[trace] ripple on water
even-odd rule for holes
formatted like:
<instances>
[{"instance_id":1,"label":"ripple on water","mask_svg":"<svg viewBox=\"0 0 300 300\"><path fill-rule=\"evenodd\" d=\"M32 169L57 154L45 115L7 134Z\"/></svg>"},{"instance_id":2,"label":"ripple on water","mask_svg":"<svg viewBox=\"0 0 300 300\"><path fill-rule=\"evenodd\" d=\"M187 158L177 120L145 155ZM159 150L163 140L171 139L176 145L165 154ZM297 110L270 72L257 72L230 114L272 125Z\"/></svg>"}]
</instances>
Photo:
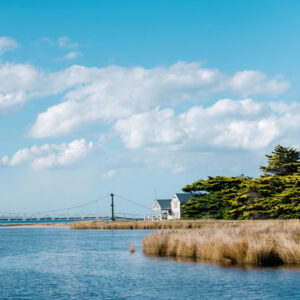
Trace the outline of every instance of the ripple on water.
<instances>
[{"instance_id":1,"label":"ripple on water","mask_svg":"<svg viewBox=\"0 0 300 300\"><path fill-rule=\"evenodd\" d=\"M142 237L151 231L139 230L123 230L117 231L103 230L76 231L65 228L6 228L0 230L0 283L1 299L300 299L300 274L299 269L282 268L270 269L251 269L231 268L204 263L175 261L163 258L155 258L145 257L142 253ZM135 254L130 253L129 249L130 245L135 245Z\"/></svg>"}]
</instances>

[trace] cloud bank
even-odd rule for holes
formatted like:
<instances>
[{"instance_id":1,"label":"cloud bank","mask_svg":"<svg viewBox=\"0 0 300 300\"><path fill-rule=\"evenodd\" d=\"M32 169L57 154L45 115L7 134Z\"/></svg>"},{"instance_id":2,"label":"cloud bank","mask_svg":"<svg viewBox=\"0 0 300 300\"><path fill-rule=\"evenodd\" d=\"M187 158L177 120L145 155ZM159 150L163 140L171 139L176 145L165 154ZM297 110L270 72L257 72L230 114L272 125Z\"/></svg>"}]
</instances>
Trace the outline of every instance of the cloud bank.
<instances>
[{"instance_id":1,"label":"cloud bank","mask_svg":"<svg viewBox=\"0 0 300 300\"><path fill-rule=\"evenodd\" d=\"M171 168L173 172L180 172L186 169L176 162L176 158L167 158L168 153L190 153L190 151L213 151L217 149L247 149L256 150L263 149L272 143L281 142L293 146L298 138L300 119L299 104L295 103L290 104L256 101L249 98L256 95L270 97L281 95L289 88L289 82L280 76L270 77L260 71L246 70L228 74L216 69L205 68L199 63L178 62L170 66L159 66L151 68L111 66L100 68L74 65L68 68L55 72L46 72L28 64L4 63L0 64L0 114L9 114L19 109L27 102L33 99L42 99L49 96L56 96L60 102L39 113L28 131L28 137L45 138L69 135L82 126L109 123L108 134L114 133L127 149L142 149L149 153L165 152L164 157L159 163L162 167ZM2 166L13 166L27 162L35 169L68 166L84 158L94 145L81 138L70 143L35 146L19 150L10 157L4 156L1 161ZM59 46L70 51L64 59L76 59L78 44L72 42L69 38L64 37L57 40ZM221 94L229 97L218 101L206 107L200 104ZM189 110L176 112L183 103L188 103ZM103 178L110 178L115 174L113 170L102 174ZM232 100L238 97L244 100Z\"/></svg>"},{"instance_id":2,"label":"cloud bank","mask_svg":"<svg viewBox=\"0 0 300 300\"><path fill-rule=\"evenodd\" d=\"M290 141L296 141L299 134L300 120L300 104L297 103L289 104L270 102L257 102L251 99L235 101L230 99L223 99L206 108L199 106L194 106L186 112L176 115L172 109L156 109L148 112L134 115L126 119L117 121L114 127L116 131L121 137L126 147L131 148L153 148L157 147L161 148L167 146L171 150L177 150L184 147L200 149L217 148L240 149L263 149L275 140L289 137Z\"/></svg>"},{"instance_id":3,"label":"cloud bank","mask_svg":"<svg viewBox=\"0 0 300 300\"><path fill-rule=\"evenodd\" d=\"M41 98L62 93L62 103L52 107L47 111L41 114L39 118L51 118L54 113L58 117L58 128L54 129L55 135L61 135L71 130L82 123L98 120L108 121L153 108L158 105L173 105L185 100L190 100L196 102L209 99L214 93L223 92L245 96L254 95L277 95L283 93L289 86L289 82L279 77L269 79L265 74L258 71L248 71L238 72L231 76L216 69L203 68L200 63L189 63L179 62L168 67L156 67L149 69L141 67L128 68L116 66L110 66L102 68L89 68L75 65L66 69L56 72L48 73L37 69L33 66L28 64L18 64L8 63L0 64L0 113L9 113L9 109L24 103L34 98ZM36 127L32 128L31 136L49 136L48 132L39 132L38 127L42 121L38 118ZM76 121L68 118L70 110L76 114L78 110L83 112ZM73 124L68 128L62 129L65 121ZM93 114L88 113L90 107L95 110ZM75 58L72 53L71 58Z\"/></svg>"},{"instance_id":4,"label":"cloud bank","mask_svg":"<svg viewBox=\"0 0 300 300\"><path fill-rule=\"evenodd\" d=\"M277 95L284 92L289 86L288 81L278 78L268 79L266 75L257 71L251 71L239 72L231 76L214 69L203 69L200 64L179 62L169 67L159 67L147 69L141 67L129 68L114 66L103 68L89 68L74 66L58 73L44 75L44 85L49 86L42 91L36 90L31 95L37 95L61 92L68 90L64 95L61 103L48 108L48 110L39 114L29 133L31 137L37 138L66 135L82 125L97 122L113 122L119 119L126 118L133 114L146 112L159 105L170 106L175 106L186 100L196 102L209 99L214 93L222 92L247 96L252 94L267 95Z\"/></svg>"},{"instance_id":5,"label":"cloud bank","mask_svg":"<svg viewBox=\"0 0 300 300\"><path fill-rule=\"evenodd\" d=\"M1 166L15 166L24 163L29 163L33 169L53 168L69 166L72 165L81 160L84 159L93 147L93 143L91 142L88 143L84 138L79 140L75 140L69 143L55 144L45 144L41 146L33 146L30 148L26 148L19 150L10 157L6 156L2 157L1 162Z\"/></svg>"}]
</instances>

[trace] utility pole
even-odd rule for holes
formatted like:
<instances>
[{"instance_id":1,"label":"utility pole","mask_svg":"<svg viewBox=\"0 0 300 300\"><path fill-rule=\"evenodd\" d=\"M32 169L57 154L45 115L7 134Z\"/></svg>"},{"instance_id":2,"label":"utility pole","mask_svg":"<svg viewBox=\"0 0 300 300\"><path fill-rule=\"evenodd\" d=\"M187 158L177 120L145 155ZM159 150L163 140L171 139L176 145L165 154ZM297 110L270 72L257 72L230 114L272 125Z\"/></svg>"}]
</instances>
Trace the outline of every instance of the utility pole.
<instances>
[{"instance_id":1,"label":"utility pole","mask_svg":"<svg viewBox=\"0 0 300 300\"><path fill-rule=\"evenodd\" d=\"M115 221L114 210L114 195L115 194L111 193L111 221Z\"/></svg>"}]
</instances>

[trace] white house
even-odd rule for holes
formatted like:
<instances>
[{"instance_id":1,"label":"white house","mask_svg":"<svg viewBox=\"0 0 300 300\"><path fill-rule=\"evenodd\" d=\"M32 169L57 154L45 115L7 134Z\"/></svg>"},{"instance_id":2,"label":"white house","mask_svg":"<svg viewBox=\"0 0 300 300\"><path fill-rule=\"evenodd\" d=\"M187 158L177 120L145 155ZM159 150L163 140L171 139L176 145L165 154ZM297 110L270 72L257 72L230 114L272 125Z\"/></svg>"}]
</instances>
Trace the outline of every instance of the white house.
<instances>
[{"instance_id":1,"label":"white house","mask_svg":"<svg viewBox=\"0 0 300 300\"><path fill-rule=\"evenodd\" d=\"M193 195L189 193L175 193L172 199L160 199L156 200L152 208L153 212L160 212L160 214L161 218L174 219L180 219L181 217L181 208L182 204L186 203L189 199L193 198Z\"/></svg>"}]
</instances>

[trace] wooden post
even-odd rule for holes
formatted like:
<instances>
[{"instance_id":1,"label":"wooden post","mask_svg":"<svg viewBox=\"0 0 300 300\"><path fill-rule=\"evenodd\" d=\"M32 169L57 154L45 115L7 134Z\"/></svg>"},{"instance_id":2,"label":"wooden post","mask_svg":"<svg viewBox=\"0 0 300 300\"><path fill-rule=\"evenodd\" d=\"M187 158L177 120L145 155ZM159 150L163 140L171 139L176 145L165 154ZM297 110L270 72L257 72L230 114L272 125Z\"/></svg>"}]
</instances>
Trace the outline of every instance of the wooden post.
<instances>
[{"instance_id":1,"label":"wooden post","mask_svg":"<svg viewBox=\"0 0 300 300\"><path fill-rule=\"evenodd\" d=\"M111 193L111 221L115 221L114 210L114 195L115 194Z\"/></svg>"}]
</instances>

